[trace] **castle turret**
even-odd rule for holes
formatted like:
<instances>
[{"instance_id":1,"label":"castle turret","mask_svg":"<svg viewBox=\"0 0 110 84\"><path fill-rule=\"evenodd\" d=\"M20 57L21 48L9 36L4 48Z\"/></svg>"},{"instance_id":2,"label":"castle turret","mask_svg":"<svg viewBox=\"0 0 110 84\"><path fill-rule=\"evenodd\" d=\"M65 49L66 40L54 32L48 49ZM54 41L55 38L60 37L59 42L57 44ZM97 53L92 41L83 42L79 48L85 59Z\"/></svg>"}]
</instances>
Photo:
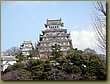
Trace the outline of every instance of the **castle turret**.
<instances>
[{"instance_id":1,"label":"castle turret","mask_svg":"<svg viewBox=\"0 0 110 84\"><path fill-rule=\"evenodd\" d=\"M23 55L28 56L30 55L30 50L31 52L34 48L31 41L25 41L20 45L20 49Z\"/></svg>"}]
</instances>

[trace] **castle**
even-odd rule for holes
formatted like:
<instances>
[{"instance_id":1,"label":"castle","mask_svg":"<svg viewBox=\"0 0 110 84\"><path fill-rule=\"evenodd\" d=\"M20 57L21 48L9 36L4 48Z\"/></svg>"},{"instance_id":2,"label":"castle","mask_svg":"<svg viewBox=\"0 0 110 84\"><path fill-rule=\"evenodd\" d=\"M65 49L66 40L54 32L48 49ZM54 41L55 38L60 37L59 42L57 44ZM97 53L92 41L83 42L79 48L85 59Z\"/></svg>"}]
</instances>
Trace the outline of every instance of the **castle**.
<instances>
[{"instance_id":1,"label":"castle","mask_svg":"<svg viewBox=\"0 0 110 84\"><path fill-rule=\"evenodd\" d=\"M46 59L48 55L49 57L50 55L50 53L52 45L56 45L54 44L60 45L61 49L61 52L62 50L64 56L65 56L67 51L71 48L72 48L72 40L70 38L70 33L68 33L66 28L64 28L64 22L63 24L62 19L58 19L54 20L47 20L45 25L44 23L44 30L42 30L42 35L39 36L39 42L35 45L35 49L38 53L40 56L40 58L42 58ZM25 54L29 55L28 51L32 50L33 48L33 46L30 40L30 42L28 41L26 41L28 42L24 41L23 45L20 46L22 47L21 50L23 53L23 54L27 55ZM26 46L27 44L27 48Z\"/></svg>"},{"instance_id":2,"label":"castle","mask_svg":"<svg viewBox=\"0 0 110 84\"><path fill-rule=\"evenodd\" d=\"M64 22L63 24L62 19L59 19L55 20L47 20L45 25L44 28L44 30L42 30L42 35L39 36L39 38L40 38L38 43L35 46L35 48L33 45L30 39L30 41L23 41L23 42L20 46L20 50L25 57L28 57L29 60L29 55L31 55L31 53L35 54L35 58L34 56L33 59L48 59L48 56L52 57L51 56L51 47L56 44L59 45L60 45L61 49L62 53L63 51L63 56L66 56L67 52L71 47L72 49L72 40L70 38L70 33L67 33L67 29L64 28ZM2 59L2 64L1 62L2 70L0 71L4 71L8 66L15 64L18 59L15 58L15 56L4 56L3 54Z\"/></svg>"}]
</instances>

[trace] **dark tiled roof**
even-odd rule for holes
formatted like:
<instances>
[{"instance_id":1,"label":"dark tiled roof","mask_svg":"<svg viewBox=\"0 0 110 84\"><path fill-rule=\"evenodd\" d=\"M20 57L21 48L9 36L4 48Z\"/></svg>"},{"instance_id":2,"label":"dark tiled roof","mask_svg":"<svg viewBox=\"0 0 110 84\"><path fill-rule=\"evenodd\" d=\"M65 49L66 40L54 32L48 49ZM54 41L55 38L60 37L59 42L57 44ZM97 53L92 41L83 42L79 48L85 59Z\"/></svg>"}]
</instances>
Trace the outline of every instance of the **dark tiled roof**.
<instances>
[{"instance_id":1,"label":"dark tiled roof","mask_svg":"<svg viewBox=\"0 0 110 84\"><path fill-rule=\"evenodd\" d=\"M3 56L1 57L3 61L16 61L17 59L13 56Z\"/></svg>"}]
</instances>

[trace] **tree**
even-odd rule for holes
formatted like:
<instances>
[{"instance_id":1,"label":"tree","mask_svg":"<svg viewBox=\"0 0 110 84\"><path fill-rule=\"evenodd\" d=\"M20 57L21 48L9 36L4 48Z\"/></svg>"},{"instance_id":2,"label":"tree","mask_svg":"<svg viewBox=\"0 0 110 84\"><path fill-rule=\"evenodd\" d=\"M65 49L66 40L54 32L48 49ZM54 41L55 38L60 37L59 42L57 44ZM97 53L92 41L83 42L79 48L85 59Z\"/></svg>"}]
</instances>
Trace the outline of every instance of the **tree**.
<instances>
[{"instance_id":1,"label":"tree","mask_svg":"<svg viewBox=\"0 0 110 84\"><path fill-rule=\"evenodd\" d=\"M83 59L85 60L84 64L86 65L86 68L84 68L80 71L82 71L82 76L84 80L106 80L106 65L101 59L98 54L91 53L93 54L89 54L89 58L87 59ZM85 55L87 56L88 55L84 54Z\"/></svg>"},{"instance_id":2,"label":"tree","mask_svg":"<svg viewBox=\"0 0 110 84\"><path fill-rule=\"evenodd\" d=\"M55 45L52 46L52 50L51 54L53 59L56 60L56 58L60 57L61 56L62 56L61 50L59 49L61 49L60 45L55 44Z\"/></svg>"},{"instance_id":3,"label":"tree","mask_svg":"<svg viewBox=\"0 0 110 84\"><path fill-rule=\"evenodd\" d=\"M4 74L13 70L16 70L25 69L25 64L23 63L17 62L19 63L16 63L13 65L8 66L7 69L6 68L4 72L3 70L3 74Z\"/></svg>"},{"instance_id":4,"label":"tree","mask_svg":"<svg viewBox=\"0 0 110 84\"><path fill-rule=\"evenodd\" d=\"M91 53L91 51L88 55L88 53L83 53L82 51L75 49L71 50L74 51L73 53L69 54L65 57L61 56L57 53L58 56L54 59L50 60L49 59L45 60L35 59L30 59L26 62L18 62L15 64L8 67L2 74L2 79L5 80L106 80L106 65L99 56L99 55L95 53ZM9 77L11 78L8 78Z\"/></svg>"},{"instance_id":5,"label":"tree","mask_svg":"<svg viewBox=\"0 0 110 84\"><path fill-rule=\"evenodd\" d=\"M9 66L3 73L1 79L4 80L31 80L31 76L30 72L25 69L25 64L23 63L16 63L16 64Z\"/></svg>"},{"instance_id":6,"label":"tree","mask_svg":"<svg viewBox=\"0 0 110 84\"><path fill-rule=\"evenodd\" d=\"M85 48L83 52L86 53L96 53L95 50L89 49L91 48L86 48L86 50Z\"/></svg>"},{"instance_id":7,"label":"tree","mask_svg":"<svg viewBox=\"0 0 110 84\"><path fill-rule=\"evenodd\" d=\"M48 77L50 76L48 76L51 69L51 65L49 61L47 60L37 60L39 59L36 60L30 59L26 65L26 70L30 72L31 74L31 78L34 80L46 80L50 79Z\"/></svg>"},{"instance_id":8,"label":"tree","mask_svg":"<svg viewBox=\"0 0 110 84\"><path fill-rule=\"evenodd\" d=\"M7 55L16 56L18 52L19 54L20 50L18 47L11 47L11 48L6 50L5 52Z\"/></svg>"},{"instance_id":9,"label":"tree","mask_svg":"<svg viewBox=\"0 0 110 84\"><path fill-rule=\"evenodd\" d=\"M99 2L98 0L95 6L95 10L94 14L93 18L94 16L93 21L93 27L95 31L97 39L96 37L97 42L98 40L98 45L101 50L106 54L106 2L104 5L104 1L99 0Z\"/></svg>"},{"instance_id":10,"label":"tree","mask_svg":"<svg viewBox=\"0 0 110 84\"><path fill-rule=\"evenodd\" d=\"M9 72L7 72L7 73L2 75L1 79L4 80L30 80L32 79L28 76L30 75L28 71L22 69L20 70L13 70Z\"/></svg>"},{"instance_id":11,"label":"tree","mask_svg":"<svg viewBox=\"0 0 110 84\"><path fill-rule=\"evenodd\" d=\"M106 64L100 59L99 55L93 52L94 53L88 52L89 53L80 52L79 50L75 50L73 49L74 52L70 54L69 53L67 57L66 57L68 61L69 65L65 68L65 72L66 72L69 78L69 79L76 80L105 80L106 78Z\"/></svg>"},{"instance_id":12,"label":"tree","mask_svg":"<svg viewBox=\"0 0 110 84\"><path fill-rule=\"evenodd\" d=\"M40 56L37 49L34 49L29 51L30 55L27 57L31 58L35 57L40 58Z\"/></svg>"},{"instance_id":13,"label":"tree","mask_svg":"<svg viewBox=\"0 0 110 84\"><path fill-rule=\"evenodd\" d=\"M27 59L28 58L21 53L23 52L19 52L19 54L18 52L16 58L18 59L17 62L25 62Z\"/></svg>"}]
</instances>

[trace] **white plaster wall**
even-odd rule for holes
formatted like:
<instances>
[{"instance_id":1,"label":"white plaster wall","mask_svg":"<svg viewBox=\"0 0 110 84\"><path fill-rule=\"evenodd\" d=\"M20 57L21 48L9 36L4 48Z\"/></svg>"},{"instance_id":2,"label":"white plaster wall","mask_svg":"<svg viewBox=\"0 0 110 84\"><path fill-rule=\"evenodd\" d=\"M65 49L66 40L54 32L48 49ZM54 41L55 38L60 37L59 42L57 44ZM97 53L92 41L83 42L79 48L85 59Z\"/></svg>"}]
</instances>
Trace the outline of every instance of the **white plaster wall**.
<instances>
[{"instance_id":1,"label":"white plaster wall","mask_svg":"<svg viewBox=\"0 0 110 84\"><path fill-rule=\"evenodd\" d=\"M14 64L15 63L17 62L15 61L8 61L8 64L7 61L3 61L3 72L6 68L7 70L7 67Z\"/></svg>"}]
</instances>

